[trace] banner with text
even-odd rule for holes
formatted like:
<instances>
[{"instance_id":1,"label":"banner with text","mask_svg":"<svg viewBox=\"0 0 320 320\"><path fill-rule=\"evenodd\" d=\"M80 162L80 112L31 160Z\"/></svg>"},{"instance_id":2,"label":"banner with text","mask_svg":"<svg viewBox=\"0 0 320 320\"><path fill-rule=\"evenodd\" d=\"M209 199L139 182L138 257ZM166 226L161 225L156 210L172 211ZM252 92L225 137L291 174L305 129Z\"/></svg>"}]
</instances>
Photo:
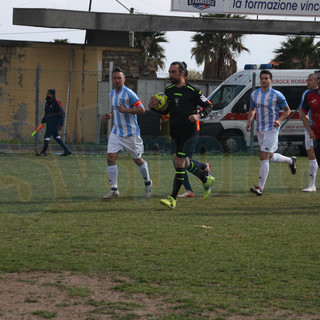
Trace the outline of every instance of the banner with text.
<instances>
[{"instance_id":1,"label":"banner with text","mask_svg":"<svg viewBox=\"0 0 320 320\"><path fill-rule=\"evenodd\" d=\"M254 0L172 0L171 7L171 11L180 11L189 12L208 13L215 14L219 13L226 14L231 13L235 14L258 15L270 15L293 16L311 16L313 17L320 16L320 5L319 0L276 0L272 1Z\"/></svg>"}]
</instances>

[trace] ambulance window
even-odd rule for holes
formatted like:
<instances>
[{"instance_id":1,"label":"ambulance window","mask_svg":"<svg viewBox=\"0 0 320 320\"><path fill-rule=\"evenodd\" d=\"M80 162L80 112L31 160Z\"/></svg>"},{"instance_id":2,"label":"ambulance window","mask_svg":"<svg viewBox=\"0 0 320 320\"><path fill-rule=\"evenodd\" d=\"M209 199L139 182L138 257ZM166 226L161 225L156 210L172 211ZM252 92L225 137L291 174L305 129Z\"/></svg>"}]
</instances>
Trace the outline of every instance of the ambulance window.
<instances>
[{"instance_id":1,"label":"ambulance window","mask_svg":"<svg viewBox=\"0 0 320 320\"><path fill-rule=\"evenodd\" d=\"M220 110L227 106L243 89L246 86L240 85L222 85L218 90L214 92L214 93L210 98L210 100L213 105L213 109L216 110Z\"/></svg>"},{"instance_id":2,"label":"ambulance window","mask_svg":"<svg viewBox=\"0 0 320 320\"><path fill-rule=\"evenodd\" d=\"M246 113L249 111L250 103L250 95L252 91L250 88L239 100L233 107L231 112L234 113Z\"/></svg>"},{"instance_id":3,"label":"ambulance window","mask_svg":"<svg viewBox=\"0 0 320 320\"><path fill-rule=\"evenodd\" d=\"M301 100L303 92L307 89L305 86L274 86L273 88L276 90L280 91L285 97L291 110L297 109L299 107Z\"/></svg>"}]
</instances>

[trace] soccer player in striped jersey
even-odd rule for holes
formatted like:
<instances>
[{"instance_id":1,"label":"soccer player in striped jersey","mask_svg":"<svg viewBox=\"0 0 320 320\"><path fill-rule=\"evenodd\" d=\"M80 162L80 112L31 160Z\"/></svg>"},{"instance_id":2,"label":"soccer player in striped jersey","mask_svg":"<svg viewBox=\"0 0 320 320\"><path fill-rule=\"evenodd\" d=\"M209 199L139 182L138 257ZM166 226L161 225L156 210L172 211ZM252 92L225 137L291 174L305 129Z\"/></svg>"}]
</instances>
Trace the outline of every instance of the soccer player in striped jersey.
<instances>
[{"instance_id":1,"label":"soccer player in striped jersey","mask_svg":"<svg viewBox=\"0 0 320 320\"><path fill-rule=\"evenodd\" d=\"M260 73L260 85L262 86L251 93L250 102L250 108L246 128L247 132L251 130L251 123L256 113L256 119L257 135L260 148L260 164L259 181L258 185L250 189L250 191L258 196L262 195L269 171L269 167L270 163L279 163L283 162L289 165L292 174L296 174L296 157L287 157L275 152L278 148L278 138L281 122L288 117L290 113L290 109L284 96L281 92L275 90L271 87L272 83L272 73L267 70L262 70ZM280 116L279 113L281 108L283 111Z\"/></svg>"},{"instance_id":2,"label":"soccer player in striped jersey","mask_svg":"<svg viewBox=\"0 0 320 320\"><path fill-rule=\"evenodd\" d=\"M314 150L313 141L310 137L310 136L306 128L305 129L305 146L309 160L309 178L310 176L309 186L302 190L304 192L315 192L316 190L316 186L315 184L318 167ZM318 86L317 77L315 73L308 75L307 82L307 90L303 93L300 106L299 105L300 110L299 111L300 118L302 121L303 115L302 107L303 105L304 99L307 93L308 93L312 90L314 90L318 89ZM310 126L312 126L312 122L311 111L309 111L308 116L310 122Z\"/></svg>"},{"instance_id":3,"label":"soccer player in striped jersey","mask_svg":"<svg viewBox=\"0 0 320 320\"><path fill-rule=\"evenodd\" d=\"M104 197L104 199L116 198L120 195L118 188L118 168L116 162L118 154L121 150L126 151L129 153L135 163L137 164L145 184L145 195L148 199L152 193L152 182L150 178L147 162L142 157L144 150L143 140L140 135L140 129L137 120L137 114L145 114L145 109L138 97L132 90L125 86L125 76L123 72L120 68L114 68L112 72L112 81L114 88L110 94L112 112L105 115L105 120L108 121L113 117L113 126L109 136L107 152L108 166L107 170L110 186L111 187L109 191Z\"/></svg>"}]
</instances>

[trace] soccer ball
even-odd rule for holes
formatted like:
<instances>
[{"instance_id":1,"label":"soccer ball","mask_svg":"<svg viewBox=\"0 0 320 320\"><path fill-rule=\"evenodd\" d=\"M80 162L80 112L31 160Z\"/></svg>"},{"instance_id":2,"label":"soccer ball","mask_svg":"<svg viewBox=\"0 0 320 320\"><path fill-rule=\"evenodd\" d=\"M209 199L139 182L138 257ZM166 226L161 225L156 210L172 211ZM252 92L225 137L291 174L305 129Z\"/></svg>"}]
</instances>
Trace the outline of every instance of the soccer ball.
<instances>
[{"instance_id":1,"label":"soccer ball","mask_svg":"<svg viewBox=\"0 0 320 320\"><path fill-rule=\"evenodd\" d=\"M168 100L167 96L163 93L158 93L154 95L158 102L154 109L161 112L165 111L168 107Z\"/></svg>"}]
</instances>

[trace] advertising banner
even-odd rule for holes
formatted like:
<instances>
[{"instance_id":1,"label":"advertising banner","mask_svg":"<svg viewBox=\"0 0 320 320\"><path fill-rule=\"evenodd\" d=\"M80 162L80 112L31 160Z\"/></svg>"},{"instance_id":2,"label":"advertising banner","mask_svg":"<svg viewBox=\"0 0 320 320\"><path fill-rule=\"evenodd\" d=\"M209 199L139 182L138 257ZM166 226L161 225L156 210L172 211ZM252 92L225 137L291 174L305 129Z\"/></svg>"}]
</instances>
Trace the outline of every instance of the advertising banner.
<instances>
[{"instance_id":1,"label":"advertising banner","mask_svg":"<svg viewBox=\"0 0 320 320\"><path fill-rule=\"evenodd\" d=\"M220 13L224 14L233 13L231 14L250 15L270 15L293 16L309 16L313 17L320 16L320 5L319 0L276 0L272 1L262 0L172 0L171 7L171 11L179 11L216 14Z\"/></svg>"}]
</instances>

